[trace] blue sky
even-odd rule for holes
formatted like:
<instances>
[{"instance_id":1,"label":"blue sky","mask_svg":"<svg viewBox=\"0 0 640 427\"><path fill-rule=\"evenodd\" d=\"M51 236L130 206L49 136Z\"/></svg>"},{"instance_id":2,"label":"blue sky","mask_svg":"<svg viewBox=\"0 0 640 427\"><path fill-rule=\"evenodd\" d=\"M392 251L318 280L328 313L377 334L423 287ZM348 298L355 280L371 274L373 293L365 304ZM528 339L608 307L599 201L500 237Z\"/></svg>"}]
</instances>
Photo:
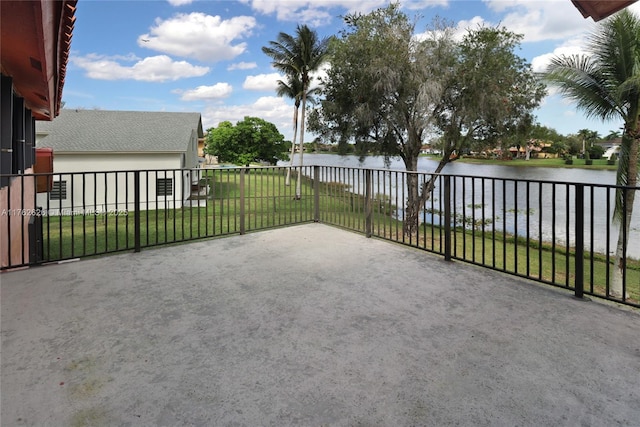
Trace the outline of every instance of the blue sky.
<instances>
[{"instance_id":1,"label":"blue sky","mask_svg":"<svg viewBox=\"0 0 640 427\"><path fill-rule=\"evenodd\" d=\"M293 34L297 24L304 23L315 29L321 36L335 35L343 26L341 16L353 11L366 12L389 3L384 0L277 0L203 1L184 0L114 1L78 0L72 50L63 93L65 108L192 112L201 112L205 129L227 120L234 123L248 115L260 117L276 124L287 139L291 139L292 104L290 100L276 97L275 88L279 76L260 49L281 32ZM528 60L535 70L542 70L550 54L581 52L584 35L595 26L591 19L585 20L569 0L413 0L400 2L407 14L422 16L416 29L423 32L435 15L454 21L460 31L481 24L502 25L525 36L519 54ZM621 123L589 120L566 101L553 94L546 98L536 113L539 122L566 134L585 128L596 130L602 135L620 128ZM630 8L640 13L640 4Z\"/></svg>"}]
</instances>

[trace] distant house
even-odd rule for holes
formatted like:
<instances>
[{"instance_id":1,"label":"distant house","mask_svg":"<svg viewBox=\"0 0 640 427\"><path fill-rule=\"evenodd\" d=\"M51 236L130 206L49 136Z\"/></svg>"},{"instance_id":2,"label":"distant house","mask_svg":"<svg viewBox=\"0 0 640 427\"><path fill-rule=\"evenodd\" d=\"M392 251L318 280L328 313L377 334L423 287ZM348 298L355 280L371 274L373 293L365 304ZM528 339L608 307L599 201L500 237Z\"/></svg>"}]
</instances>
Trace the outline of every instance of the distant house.
<instances>
[{"instance_id":1,"label":"distant house","mask_svg":"<svg viewBox=\"0 0 640 427\"><path fill-rule=\"evenodd\" d=\"M203 137L201 114L194 113L87 110L64 109L54 122L40 122L36 124L36 143L38 148L53 148L54 183L52 192L38 195L38 205L54 216L62 209L107 211L117 209L132 209L133 179L130 173L115 174L115 171L154 171L142 173L143 209L156 209L170 200L172 206L178 207L190 202L192 184L197 184L201 177L201 160L198 156L198 143ZM81 175L77 172L92 172Z\"/></svg>"},{"instance_id":2,"label":"distant house","mask_svg":"<svg viewBox=\"0 0 640 427\"><path fill-rule=\"evenodd\" d=\"M622 138L619 137L617 138L595 142L594 145L600 145L605 151L611 148L618 146L620 146L622 142Z\"/></svg>"},{"instance_id":3,"label":"distant house","mask_svg":"<svg viewBox=\"0 0 640 427\"><path fill-rule=\"evenodd\" d=\"M607 159L608 160L615 160L619 158L620 150L621 146L619 145L614 145L616 146L612 146L606 150L605 151L602 157Z\"/></svg>"}]
</instances>

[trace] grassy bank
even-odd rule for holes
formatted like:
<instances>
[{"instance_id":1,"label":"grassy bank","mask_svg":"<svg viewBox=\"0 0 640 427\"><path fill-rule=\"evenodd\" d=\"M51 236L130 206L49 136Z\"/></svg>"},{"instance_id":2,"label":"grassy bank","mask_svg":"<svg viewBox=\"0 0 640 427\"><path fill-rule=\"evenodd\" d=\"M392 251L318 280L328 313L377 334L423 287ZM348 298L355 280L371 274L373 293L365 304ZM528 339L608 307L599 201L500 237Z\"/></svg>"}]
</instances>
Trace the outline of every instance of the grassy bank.
<instances>
[{"instance_id":1,"label":"grassy bank","mask_svg":"<svg viewBox=\"0 0 640 427\"><path fill-rule=\"evenodd\" d=\"M613 165L607 164L607 159L598 159L592 160L592 165L587 165L585 159L573 159L573 163L569 165L565 163L565 160L560 158L548 159L532 159L528 160L520 159L506 160L477 158L465 157L463 156L455 161L466 163L491 165L506 166L531 167L566 168L576 168L598 170L617 170L617 163ZM436 156L431 156L435 161L440 159Z\"/></svg>"}]
</instances>

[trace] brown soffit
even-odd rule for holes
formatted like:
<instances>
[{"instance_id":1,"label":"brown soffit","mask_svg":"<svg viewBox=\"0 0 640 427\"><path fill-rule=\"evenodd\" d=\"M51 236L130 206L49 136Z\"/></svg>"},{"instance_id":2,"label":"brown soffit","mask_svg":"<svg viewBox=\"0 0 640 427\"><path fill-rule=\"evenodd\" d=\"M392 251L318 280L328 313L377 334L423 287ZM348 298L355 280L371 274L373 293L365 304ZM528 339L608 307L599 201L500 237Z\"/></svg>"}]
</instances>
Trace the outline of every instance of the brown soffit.
<instances>
[{"instance_id":1,"label":"brown soffit","mask_svg":"<svg viewBox=\"0 0 640 427\"><path fill-rule=\"evenodd\" d=\"M25 99L27 108L31 109L35 118L41 120L50 120L59 114L74 24L77 0L0 0L0 48L2 73L12 77L14 90Z\"/></svg>"},{"instance_id":2,"label":"brown soffit","mask_svg":"<svg viewBox=\"0 0 640 427\"><path fill-rule=\"evenodd\" d=\"M638 0L571 0L575 7L580 11L584 18L590 17L596 22L609 16L632 4Z\"/></svg>"}]
</instances>

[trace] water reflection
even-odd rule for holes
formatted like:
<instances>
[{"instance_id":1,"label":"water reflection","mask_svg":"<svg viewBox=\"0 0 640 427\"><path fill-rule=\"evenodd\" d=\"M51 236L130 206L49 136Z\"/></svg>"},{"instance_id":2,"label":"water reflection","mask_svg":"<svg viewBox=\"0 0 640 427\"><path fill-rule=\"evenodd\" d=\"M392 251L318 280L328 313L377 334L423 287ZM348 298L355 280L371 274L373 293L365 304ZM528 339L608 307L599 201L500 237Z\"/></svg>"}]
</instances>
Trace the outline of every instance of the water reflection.
<instances>
[{"instance_id":1,"label":"water reflection","mask_svg":"<svg viewBox=\"0 0 640 427\"><path fill-rule=\"evenodd\" d=\"M575 202L575 186L566 182L592 184L585 186L584 202L583 206L585 214L584 235L585 246L601 253L614 251L617 239L618 227L610 222L613 215L615 191L605 185L615 185L615 171L571 168L550 168L483 165L454 162L446 166L443 173L457 176L452 183L452 195L455 201L454 214L460 221L490 230L506 231L521 237L527 237L556 243L561 246L573 246L575 241L574 213L576 209ZM405 175L392 170L404 171L404 166L400 159L392 159L388 170L374 172L373 192L388 198L398 209L397 216L402 219L406 190ZM356 168L387 169L382 157L366 157L362 163L356 156L343 156L320 154L304 155L304 165L334 166ZM640 259L640 223L637 219L640 212L640 201L637 196L634 208L635 214L629 234L628 256ZM354 192L364 194L363 176L359 173L345 173L335 179L349 184ZM437 162L427 158L419 158L419 171L430 173L435 169ZM442 221L436 208L433 213L428 211L421 217L426 222L438 224ZM438 184L434 192L434 203L442 195Z\"/></svg>"}]
</instances>

